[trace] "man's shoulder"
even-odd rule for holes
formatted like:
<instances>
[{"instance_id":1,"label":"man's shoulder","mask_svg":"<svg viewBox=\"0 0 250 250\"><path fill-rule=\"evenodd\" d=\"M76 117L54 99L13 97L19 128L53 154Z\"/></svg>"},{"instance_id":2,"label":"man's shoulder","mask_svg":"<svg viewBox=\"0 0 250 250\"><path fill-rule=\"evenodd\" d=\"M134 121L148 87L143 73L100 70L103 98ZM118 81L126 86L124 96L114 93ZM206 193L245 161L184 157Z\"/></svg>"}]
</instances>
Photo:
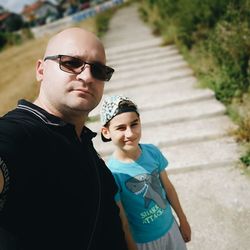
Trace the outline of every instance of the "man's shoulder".
<instances>
[{"instance_id":1,"label":"man's shoulder","mask_svg":"<svg viewBox=\"0 0 250 250\"><path fill-rule=\"evenodd\" d=\"M5 114L4 116L0 117L0 139L2 140L5 138L11 139L12 137L15 141L21 139L22 139L28 135L29 134L31 134L32 128L33 128L37 127L35 126L36 122L35 121L32 117L25 114L17 109L15 109Z\"/></svg>"},{"instance_id":2,"label":"man's shoulder","mask_svg":"<svg viewBox=\"0 0 250 250\"><path fill-rule=\"evenodd\" d=\"M11 132L16 132L20 131L19 129L22 125L23 120L21 119L19 119L13 115L14 113L14 111L11 111L9 112L0 118L0 133L8 133L8 131Z\"/></svg>"}]
</instances>

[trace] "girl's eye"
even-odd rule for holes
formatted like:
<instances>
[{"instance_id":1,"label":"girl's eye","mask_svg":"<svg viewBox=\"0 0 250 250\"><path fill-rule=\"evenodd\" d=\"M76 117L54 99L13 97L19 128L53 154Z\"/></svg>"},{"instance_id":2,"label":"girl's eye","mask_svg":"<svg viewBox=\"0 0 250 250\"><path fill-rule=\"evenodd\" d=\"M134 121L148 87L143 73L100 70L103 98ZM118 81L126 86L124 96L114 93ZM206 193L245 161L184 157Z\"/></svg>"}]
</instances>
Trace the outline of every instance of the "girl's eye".
<instances>
[{"instance_id":1,"label":"girl's eye","mask_svg":"<svg viewBox=\"0 0 250 250\"><path fill-rule=\"evenodd\" d=\"M125 127L118 127L117 130L121 131L125 130Z\"/></svg>"}]
</instances>

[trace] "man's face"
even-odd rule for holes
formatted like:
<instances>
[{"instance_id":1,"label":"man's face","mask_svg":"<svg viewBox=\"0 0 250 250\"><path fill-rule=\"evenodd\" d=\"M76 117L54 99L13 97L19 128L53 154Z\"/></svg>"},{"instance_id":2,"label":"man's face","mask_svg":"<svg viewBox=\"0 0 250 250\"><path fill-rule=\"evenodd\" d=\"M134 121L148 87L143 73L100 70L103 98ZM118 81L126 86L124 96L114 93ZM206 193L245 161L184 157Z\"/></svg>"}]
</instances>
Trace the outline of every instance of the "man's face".
<instances>
[{"instance_id":1,"label":"man's face","mask_svg":"<svg viewBox=\"0 0 250 250\"><path fill-rule=\"evenodd\" d=\"M79 74L70 73L63 71L59 68L59 60L47 60L45 61L40 61L40 70L38 65L37 70L41 83L41 91L42 95L50 109L54 110L60 114L64 115L68 113L82 114L86 115L97 106L101 99L103 94L104 82L95 78L90 71L90 65L86 64L83 71ZM87 34L73 32L75 33L65 35L54 40L46 52L46 56L54 56L59 54L72 56L83 60L90 63L93 62L97 62L105 64L105 53L101 45L94 36L90 36Z\"/></svg>"}]
</instances>

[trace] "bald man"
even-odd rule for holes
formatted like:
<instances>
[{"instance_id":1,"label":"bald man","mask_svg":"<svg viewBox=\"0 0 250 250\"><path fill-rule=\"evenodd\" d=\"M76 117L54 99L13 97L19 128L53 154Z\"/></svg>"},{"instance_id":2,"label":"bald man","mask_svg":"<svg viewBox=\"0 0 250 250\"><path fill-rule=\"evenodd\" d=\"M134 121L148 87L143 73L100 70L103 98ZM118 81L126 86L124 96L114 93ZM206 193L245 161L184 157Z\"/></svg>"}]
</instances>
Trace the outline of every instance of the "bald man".
<instances>
[{"instance_id":1,"label":"bald man","mask_svg":"<svg viewBox=\"0 0 250 250\"><path fill-rule=\"evenodd\" d=\"M98 250L102 249L117 250L127 250L124 233L119 216L119 210L114 200L114 196L117 190L114 180L102 159L101 160L93 147L92 139L96 134L84 125L90 111L96 107L102 98L105 81L109 81L114 70L106 65L106 59L104 47L100 41L94 34L79 28L69 28L53 36L49 42L43 59L38 60L36 67L36 77L41 86L37 99L32 103L26 100L20 100L16 108L5 115L0 119L0 249L37 250Z\"/></svg>"}]
</instances>

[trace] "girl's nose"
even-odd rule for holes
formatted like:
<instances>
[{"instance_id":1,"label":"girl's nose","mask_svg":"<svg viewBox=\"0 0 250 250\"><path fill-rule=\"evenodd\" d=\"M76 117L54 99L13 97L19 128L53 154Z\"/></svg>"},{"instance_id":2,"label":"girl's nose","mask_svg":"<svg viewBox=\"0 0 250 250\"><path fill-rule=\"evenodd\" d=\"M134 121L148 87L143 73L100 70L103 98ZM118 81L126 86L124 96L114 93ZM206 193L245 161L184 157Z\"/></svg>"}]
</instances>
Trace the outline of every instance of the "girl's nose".
<instances>
[{"instance_id":1,"label":"girl's nose","mask_svg":"<svg viewBox=\"0 0 250 250\"><path fill-rule=\"evenodd\" d=\"M125 132L125 136L128 138L132 136L133 134L133 132L131 128L129 127L128 127Z\"/></svg>"}]
</instances>

